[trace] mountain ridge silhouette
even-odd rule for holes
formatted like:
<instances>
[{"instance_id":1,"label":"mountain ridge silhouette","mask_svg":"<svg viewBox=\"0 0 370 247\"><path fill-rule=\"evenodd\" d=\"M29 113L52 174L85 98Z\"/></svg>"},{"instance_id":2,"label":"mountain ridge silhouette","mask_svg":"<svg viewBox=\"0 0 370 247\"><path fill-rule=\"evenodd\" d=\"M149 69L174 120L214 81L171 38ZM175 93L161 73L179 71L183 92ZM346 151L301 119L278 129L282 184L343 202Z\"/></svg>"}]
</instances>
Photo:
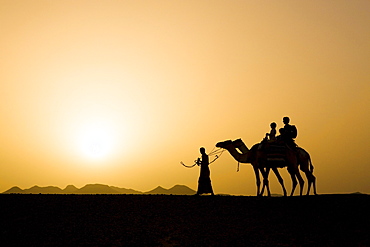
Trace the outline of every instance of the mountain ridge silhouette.
<instances>
[{"instance_id":1,"label":"mountain ridge silhouette","mask_svg":"<svg viewBox=\"0 0 370 247\"><path fill-rule=\"evenodd\" d=\"M195 194L195 191L184 185L176 185L169 189L162 188L164 187L159 186L152 190L147 192L144 192L144 194L165 194L180 195L187 194L185 195L190 195Z\"/></svg>"},{"instance_id":2,"label":"mountain ridge silhouette","mask_svg":"<svg viewBox=\"0 0 370 247\"><path fill-rule=\"evenodd\" d=\"M30 188L26 189L22 189L17 186L15 186L1 193L2 194L146 194L183 195L191 195L195 194L195 191L185 185L175 185L168 189L158 186L150 191L142 192L137 190L124 188L102 184L87 184L79 189L73 185L69 185L62 189L58 187L54 186L49 186L41 187L36 185Z\"/></svg>"}]
</instances>

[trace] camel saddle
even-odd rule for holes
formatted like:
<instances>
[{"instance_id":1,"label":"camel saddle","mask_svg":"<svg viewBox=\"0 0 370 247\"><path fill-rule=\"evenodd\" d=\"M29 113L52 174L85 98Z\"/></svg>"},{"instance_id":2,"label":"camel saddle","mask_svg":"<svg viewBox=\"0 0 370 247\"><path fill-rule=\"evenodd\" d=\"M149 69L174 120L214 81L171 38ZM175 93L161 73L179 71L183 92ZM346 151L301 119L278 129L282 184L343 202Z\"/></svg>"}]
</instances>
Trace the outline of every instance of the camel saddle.
<instances>
[{"instance_id":1,"label":"camel saddle","mask_svg":"<svg viewBox=\"0 0 370 247\"><path fill-rule=\"evenodd\" d=\"M281 168L286 166L286 155L288 147L287 147L285 143L274 142L272 143L264 143L263 145L263 149L265 152L267 156L267 164L268 166L279 167Z\"/></svg>"}]
</instances>

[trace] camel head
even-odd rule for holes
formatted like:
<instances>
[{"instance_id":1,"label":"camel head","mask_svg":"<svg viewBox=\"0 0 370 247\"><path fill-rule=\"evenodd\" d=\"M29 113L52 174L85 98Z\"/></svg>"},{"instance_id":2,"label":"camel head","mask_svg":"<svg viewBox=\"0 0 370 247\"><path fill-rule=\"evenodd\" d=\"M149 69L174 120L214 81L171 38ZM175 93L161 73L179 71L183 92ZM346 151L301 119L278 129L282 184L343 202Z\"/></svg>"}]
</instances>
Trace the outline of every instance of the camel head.
<instances>
[{"instance_id":1,"label":"camel head","mask_svg":"<svg viewBox=\"0 0 370 247\"><path fill-rule=\"evenodd\" d=\"M240 139L237 139L233 141L233 145L238 148L239 147L243 145L245 145L243 141L239 138Z\"/></svg>"},{"instance_id":2,"label":"camel head","mask_svg":"<svg viewBox=\"0 0 370 247\"><path fill-rule=\"evenodd\" d=\"M231 140L225 140L227 141L218 142L216 145L216 147L222 148L226 149L225 148L233 143Z\"/></svg>"}]
</instances>

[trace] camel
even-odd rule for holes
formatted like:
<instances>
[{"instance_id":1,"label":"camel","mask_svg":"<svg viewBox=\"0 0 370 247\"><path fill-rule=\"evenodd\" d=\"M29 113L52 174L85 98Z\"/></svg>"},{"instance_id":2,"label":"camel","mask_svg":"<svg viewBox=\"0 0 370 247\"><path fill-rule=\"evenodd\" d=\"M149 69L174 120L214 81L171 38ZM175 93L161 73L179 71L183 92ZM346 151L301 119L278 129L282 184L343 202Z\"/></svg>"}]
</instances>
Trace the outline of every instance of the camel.
<instances>
[{"instance_id":1,"label":"camel","mask_svg":"<svg viewBox=\"0 0 370 247\"><path fill-rule=\"evenodd\" d=\"M310 193L311 186L313 186L313 191L314 195L317 195L316 188L316 178L313 174L313 169L314 169L309 153L301 147L296 147L297 153L298 163L300 170L304 172L306 176L308 184L307 194L305 195L309 195ZM270 167L274 172L278 179L278 180L282 187L284 194L285 195L286 195L286 191L281 177L278 170L275 166L269 167L271 166L266 166L266 176L268 177ZM248 150L247 146L244 143L241 139L238 139L233 142L236 147L243 152L247 152ZM264 185L261 191L261 194L263 194L265 186ZM295 183L296 183L294 178L292 178L293 185Z\"/></svg>"},{"instance_id":2,"label":"camel","mask_svg":"<svg viewBox=\"0 0 370 247\"><path fill-rule=\"evenodd\" d=\"M285 197L287 195L283 180L278 171L278 167L269 161L268 161L267 156L263 151L258 148L259 144L254 145L250 151L241 139L238 139L234 141L229 140L227 141L217 143L216 146L228 150L231 155L240 163L251 163L255 172L257 188L257 196L263 195L265 187L267 190L268 196L271 196L268 179L269 170L272 169L277 177L280 184L281 184L283 191ZM316 194L315 178L312 173L313 166L309 159L308 163L309 154L303 150L301 156L302 161L298 161L297 155L291 149L286 149L283 166L287 166L290 175L292 180L292 190L290 195L292 196L297 185L297 177L300 185L300 195L302 195L304 181L299 173L298 162L302 165L301 169L305 172L309 182L309 189L312 183L314 186L314 193ZM264 178L262 190L260 192L260 185L259 170ZM311 170L305 168L309 166Z\"/></svg>"}]
</instances>

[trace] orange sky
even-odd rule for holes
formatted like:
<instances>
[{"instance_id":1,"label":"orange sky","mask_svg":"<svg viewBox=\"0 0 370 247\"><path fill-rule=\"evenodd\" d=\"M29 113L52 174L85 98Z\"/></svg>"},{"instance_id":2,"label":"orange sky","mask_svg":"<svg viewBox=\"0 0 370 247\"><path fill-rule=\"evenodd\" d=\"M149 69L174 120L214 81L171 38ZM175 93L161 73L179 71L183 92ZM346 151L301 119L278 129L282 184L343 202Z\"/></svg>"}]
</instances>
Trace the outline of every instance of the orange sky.
<instances>
[{"instance_id":1,"label":"orange sky","mask_svg":"<svg viewBox=\"0 0 370 247\"><path fill-rule=\"evenodd\" d=\"M160 185L167 188L177 184L184 184L196 190L199 168L187 169L180 165L180 160L189 165L199 156L199 147L203 146L210 152L219 140L242 138L249 147L262 140L273 120L282 128L282 117L289 116L299 132L296 142L310 153L315 169L319 193L370 192L369 176L370 172L370 110L370 35L369 1L183 1L52 1L0 0L0 87L0 192L17 185L22 188L53 185L63 188L70 183L80 187L88 183L100 183L146 191ZM251 165L243 164L239 173L235 172L237 163L226 152L211 167L211 180L216 193L255 195L255 179ZM273 174L270 178L272 193L282 193ZM290 180L285 169L282 172L289 190Z\"/></svg>"}]
</instances>

